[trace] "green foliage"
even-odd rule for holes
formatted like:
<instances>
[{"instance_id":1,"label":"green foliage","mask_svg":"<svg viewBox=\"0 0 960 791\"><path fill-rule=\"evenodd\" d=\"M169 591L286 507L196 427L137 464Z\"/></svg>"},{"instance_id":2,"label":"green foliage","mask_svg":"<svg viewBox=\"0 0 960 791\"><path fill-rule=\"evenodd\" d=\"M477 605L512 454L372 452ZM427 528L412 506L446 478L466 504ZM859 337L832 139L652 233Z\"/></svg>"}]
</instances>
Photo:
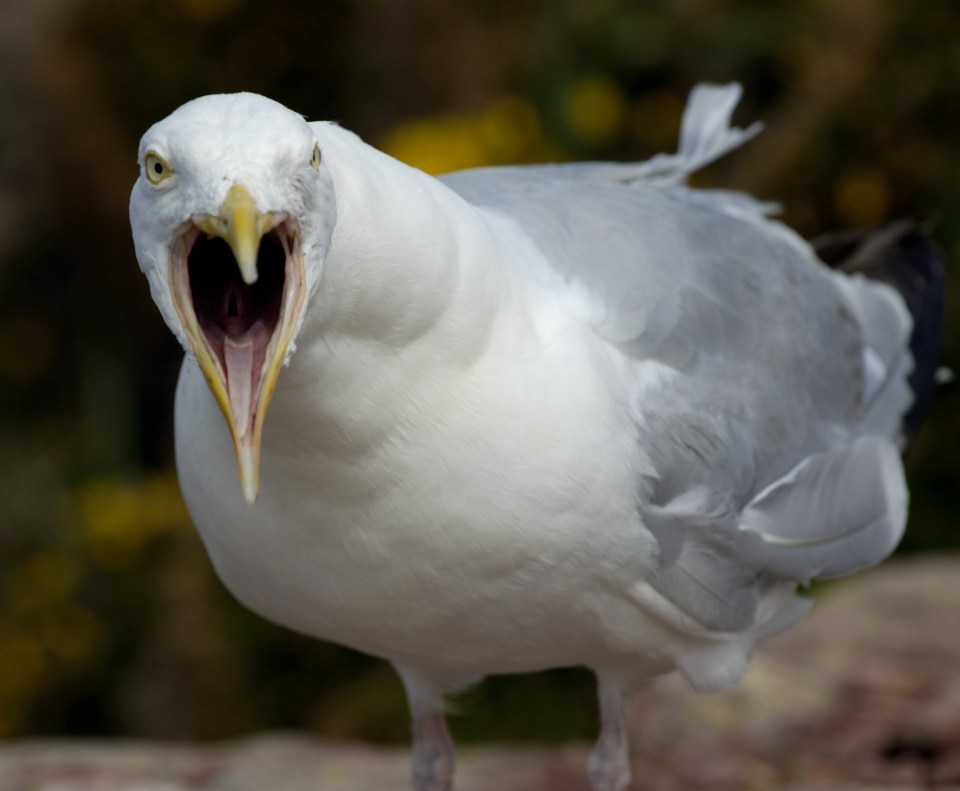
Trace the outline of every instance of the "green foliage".
<instances>
[{"instance_id":1,"label":"green foliage","mask_svg":"<svg viewBox=\"0 0 960 791\"><path fill-rule=\"evenodd\" d=\"M807 235L917 213L930 215L953 273L948 308L955 317L960 301L960 167L958 93L960 18L948 0L766 3L749 0L564 0L560 2L343 0L260 3L253 0L76 0L41 18L26 0L16 0L4 14L0 145L0 530L0 737L36 733L118 733L197 738L271 727L308 727L334 736L400 740L408 734L402 690L385 663L284 632L240 609L216 582L179 500L171 459L172 394L180 352L159 319L134 260L126 217L126 197L135 175L136 141L147 126L196 94L244 89L266 93L312 117L334 118L396 155L433 172L482 164L589 158L638 158L673 148L684 97L697 80L742 81L746 88L742 119L766 118L767 133L699 178L701 184L744 188L783 202L785 219ZM580 671L561 671L522 679L494 679L460 698L468 715L453 722L460 736L557 739L590 734L594 712L588 677ZM957 549L960 481L952 453L960 430L956 391L944 392L908 459L914 510L905 550ZM947 363L958 367L960 337L952 320L947 334Z\"/></svg>"}]
</instances>

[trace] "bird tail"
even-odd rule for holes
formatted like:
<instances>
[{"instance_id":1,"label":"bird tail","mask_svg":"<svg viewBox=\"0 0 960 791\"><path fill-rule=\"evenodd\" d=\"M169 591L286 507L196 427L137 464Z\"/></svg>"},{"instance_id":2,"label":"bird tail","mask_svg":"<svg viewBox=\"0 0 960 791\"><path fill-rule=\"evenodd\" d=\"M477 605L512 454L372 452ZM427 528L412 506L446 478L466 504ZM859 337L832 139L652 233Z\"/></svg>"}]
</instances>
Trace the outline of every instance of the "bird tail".
<instances>
[{"instance_id":1,"label":"bird tail","mask_svg":"<svg viewBox=\"0 0 960 791\"><path fill-rule=\"evenodd\" d=\"M648 186L669 186L685 182L689 176L747 142L762 130L763 124L758 121L743 129L732 124L732 116L742 94L742 86L738 83L719 85L700 83L690 93L682 118L678 151L673 154L660 153L641 163L609 164L604 162L599 171L611 179Z\"/></svg>"},{"instance_id":2,"label":"bird tail","mask_svg":"<svg viewBox=\"0 0 960 791\"><path fill-rule=\"evenodd\" d=\"M925 234L923 225L916 220L904 219L885 226L868 230L832 234L812 241L819 258L829 266L847 275L859 274L871 280L889 285L900 294L912 318L912 327L908 345L911 353L913 366L908 381L913 396L911 405L901 420L901 433L907 441L914 435L924 416L943 372L939 365L943 332L945 274L939 251Z\"/></svg>"}]
</instances>

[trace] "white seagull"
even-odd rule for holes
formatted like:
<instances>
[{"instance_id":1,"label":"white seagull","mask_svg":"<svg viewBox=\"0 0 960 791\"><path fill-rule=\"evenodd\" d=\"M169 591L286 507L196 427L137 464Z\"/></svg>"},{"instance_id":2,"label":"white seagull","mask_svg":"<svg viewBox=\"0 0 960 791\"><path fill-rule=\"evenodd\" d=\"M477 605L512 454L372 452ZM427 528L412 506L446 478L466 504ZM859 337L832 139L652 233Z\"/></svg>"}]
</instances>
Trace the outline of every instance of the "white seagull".
<instances>
[{"instance_id":1,"label":"white seagull","mask_svg":"<svg viewBox=\"0 0 960 791\"><path fill-rule=\"evenodd\" d=\"M208 96L189 102L144 134L129 211L138 260L165 321L187 352L176 394L176 457L183 495L220 578L243 604L277 624L388 659L405 682L413 723L413 786L419 791L452 789L454 750L445 722L444 695L486 675L582 665L596 672L602 725L587 767L595 791L622 791L629 783L630 763L622 715L623 697L652 676L676 669L696 691L727 687L739 679L758 640L794 623L809 608L796 587L872 565L891 553L904 527L908 501L899 452L933 381L940 309L936 255L917 230L900 227L875 236L835 240L823 249L866 275L826 267L811 246L770 216L771 207L739 192L690 190L685 177L756 134L729 123L741 87L700 85L693 91L682 121L679 151L638 164L593 163L476 169L434 178L384 155L334 123L311 123L272 100L250 94Z\"/></svg>"}]
</instances>

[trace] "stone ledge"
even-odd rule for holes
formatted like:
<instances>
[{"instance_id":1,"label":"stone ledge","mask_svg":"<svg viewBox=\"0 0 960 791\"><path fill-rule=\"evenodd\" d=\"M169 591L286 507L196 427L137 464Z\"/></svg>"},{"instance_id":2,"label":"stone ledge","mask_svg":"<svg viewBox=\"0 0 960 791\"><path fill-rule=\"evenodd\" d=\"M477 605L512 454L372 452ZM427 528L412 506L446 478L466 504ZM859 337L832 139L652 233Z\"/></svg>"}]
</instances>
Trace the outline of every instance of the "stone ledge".
<instances>
[{"instance_id":1,"label":"stone ledge","mask_svg":"<svg viewBox=\"0 0 960 791\"><path fill-rule=\"evenodd\" d=\"M740 688L727 694L700 697L687 692L675 677L660 680L638 695L628 708L635 777L632 791L866 791L870 789L960 789L960 559L933 557L894 562L818 592L815 612L802 623L764 646ZM405 747L372 747L277 733L204 745L132 741L32 740L0 744L0 791L370 791L407 790L408 752ZM460 748L456 791L589 791L583 771L588 746L583 744L557 748L487 746Z\"/></svg>"}]
</instances>

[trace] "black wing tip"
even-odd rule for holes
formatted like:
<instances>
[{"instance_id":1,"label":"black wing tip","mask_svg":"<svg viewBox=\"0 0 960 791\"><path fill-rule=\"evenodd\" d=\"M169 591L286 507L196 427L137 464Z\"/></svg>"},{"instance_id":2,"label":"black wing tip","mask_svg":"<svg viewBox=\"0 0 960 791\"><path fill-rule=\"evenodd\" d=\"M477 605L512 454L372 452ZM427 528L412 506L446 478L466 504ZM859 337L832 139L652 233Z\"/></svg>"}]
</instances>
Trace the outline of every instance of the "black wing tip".
<instances>
[{"instance_id":1,"label":"black wing tip","mask_svg":"<svg viewBox=\"0 0 960 791\"><path fill-rule=\"evenodd\" d=\"M829 266L849 274L860 273L869 278L888 284L900 293L913 319L910 347L915 367L908 382L914 394L914 402L902 421L903 434L909 439L914 435L925 415L938 384L944 323L945 273L941 253L928 235L933 222L928 218L905 218L877 228L828 235L812 241L818 257Z\"/></svg>"}]
</instances>

